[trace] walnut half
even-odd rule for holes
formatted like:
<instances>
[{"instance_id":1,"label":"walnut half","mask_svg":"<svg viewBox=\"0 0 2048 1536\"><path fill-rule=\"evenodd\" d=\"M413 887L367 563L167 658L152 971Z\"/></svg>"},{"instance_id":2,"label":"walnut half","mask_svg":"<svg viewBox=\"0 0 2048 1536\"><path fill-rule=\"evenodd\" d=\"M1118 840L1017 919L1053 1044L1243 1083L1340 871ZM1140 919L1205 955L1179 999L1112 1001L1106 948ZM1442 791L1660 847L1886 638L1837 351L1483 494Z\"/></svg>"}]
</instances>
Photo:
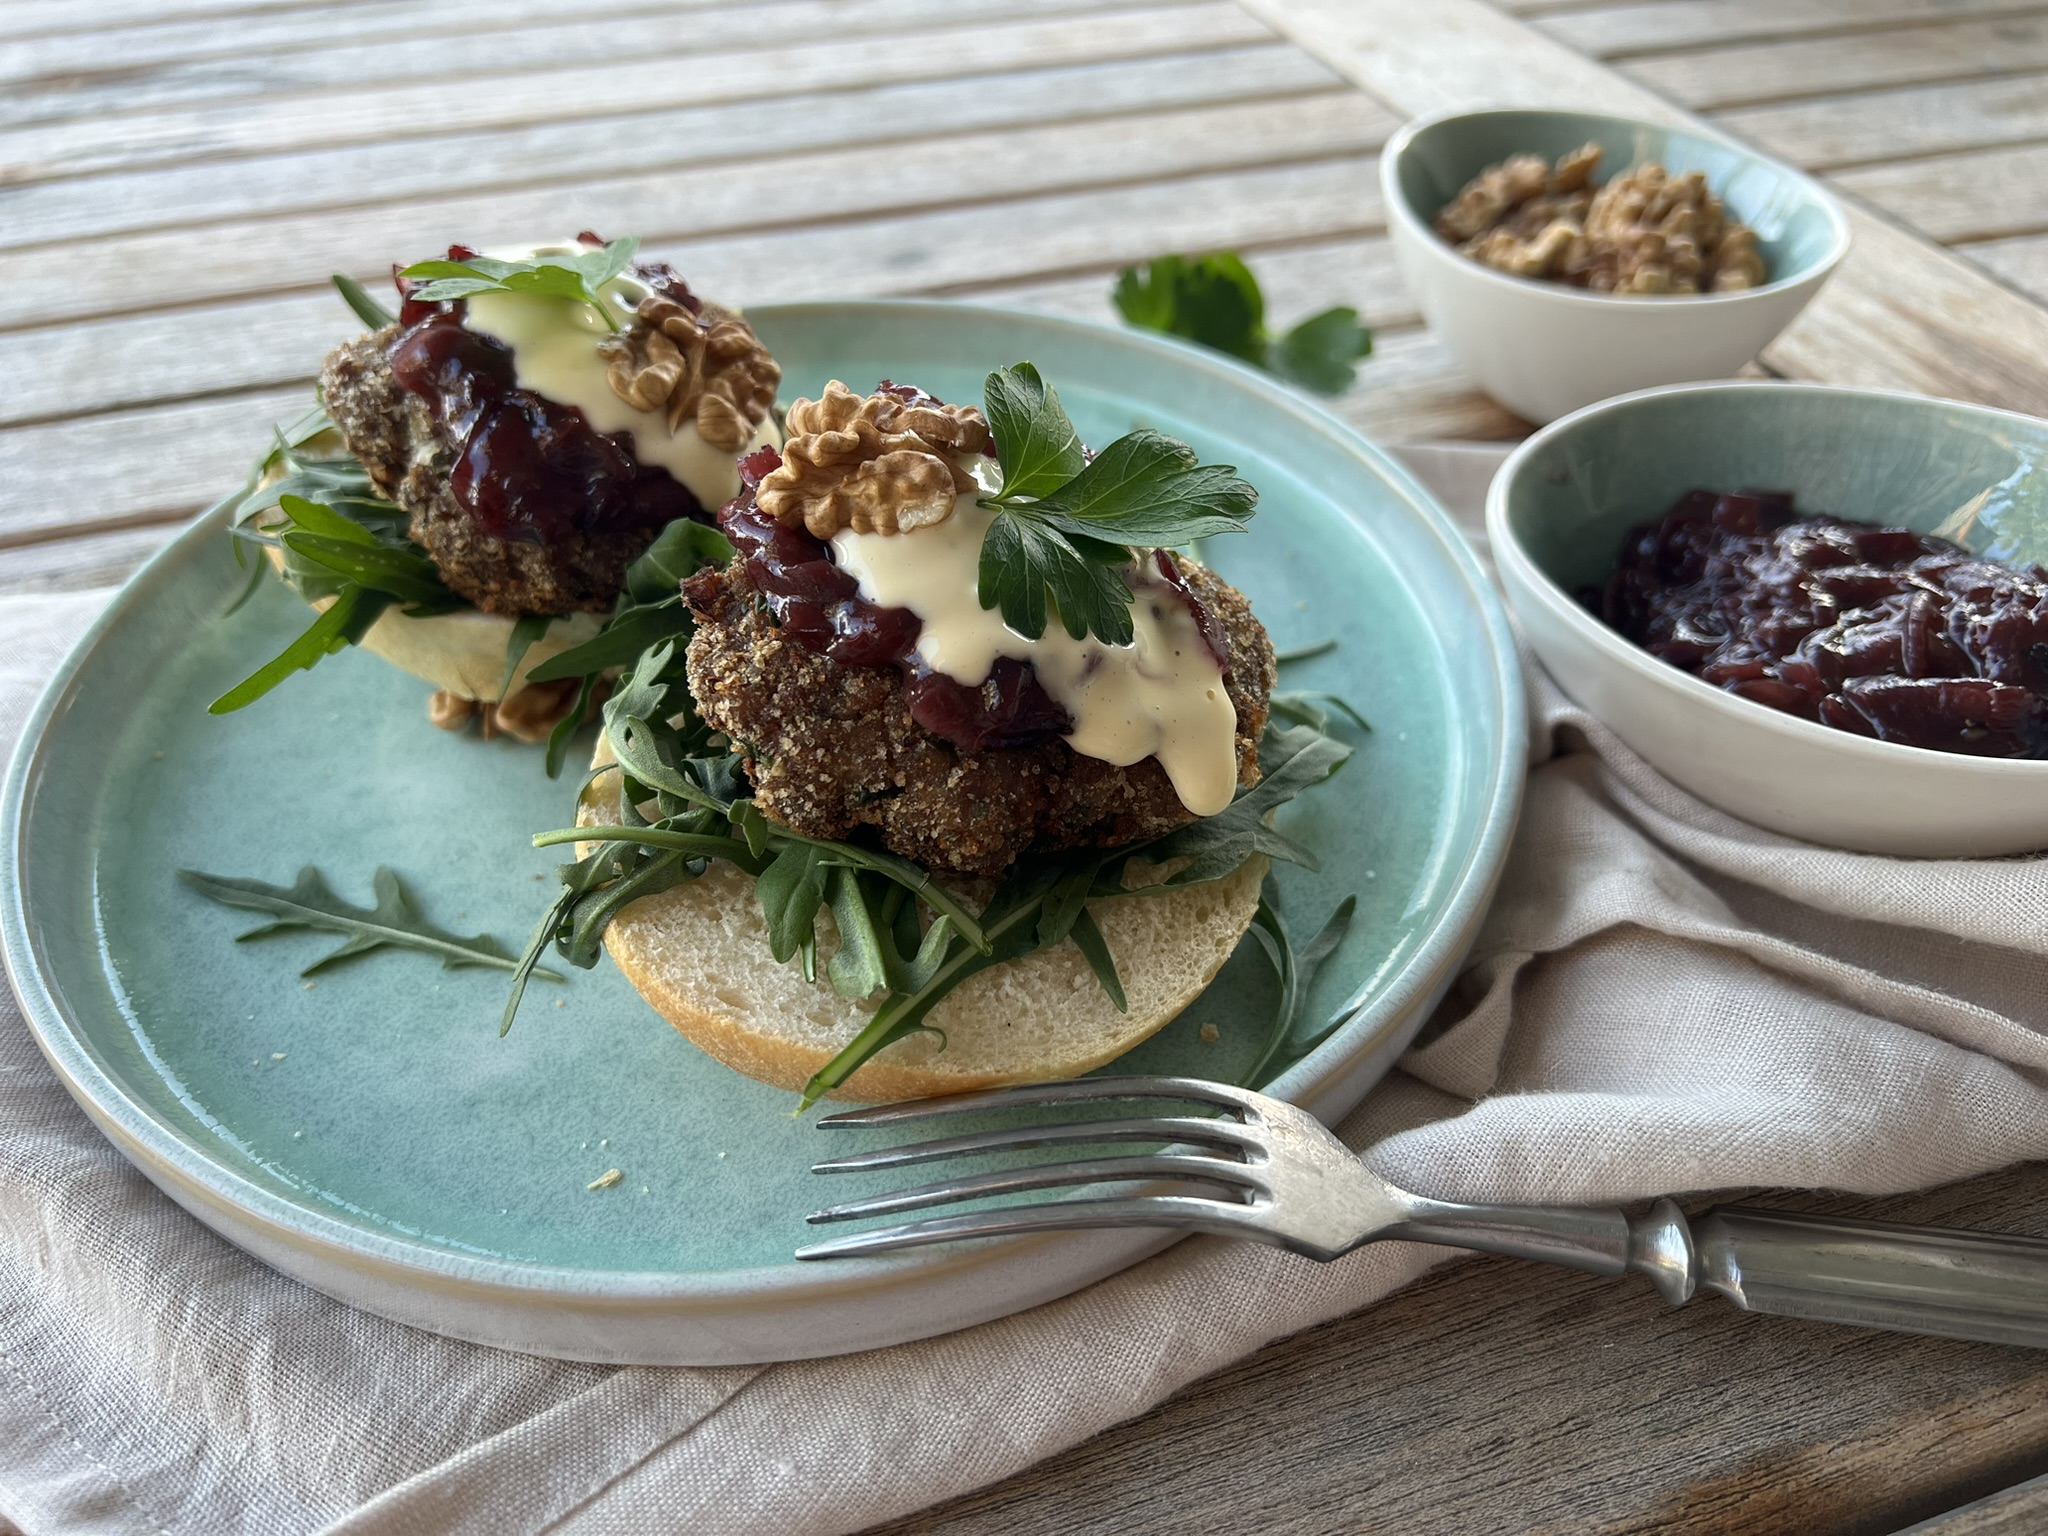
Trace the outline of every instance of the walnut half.
<instances>
[{"instance_id":1,"label":"walnut half","mask_svg":"<svg viewBox=\"0 0 2048 1536\"><path fill-rule=\"evenodd\" d=\"M781 370L742 318L708 302L696 313L663 295L650 295L639 304L632 326L601 344L612 392L637 409L663 414L672 433L691 423L710 446L736 454L746 446L772 406Z\"/></svg>"},{"instance_id":2,"label":"walnut half","mask_svg":"<svg viewBox=\"0 0 2048 1536\"><path fill-rule=\"evenodd\" d=\"M782 465L761 480L757 494L759 508L786 526L801 525L821 540L847 527L858 533L894 534L940 523L952 514L955 497L974 488L975 480L957 461L959 456L983 453L991 441L986 421L975 408L942 404L910 391L858 395L834 379L817 400L799 399L788 410Z\"/></svg>"}]
</instances>

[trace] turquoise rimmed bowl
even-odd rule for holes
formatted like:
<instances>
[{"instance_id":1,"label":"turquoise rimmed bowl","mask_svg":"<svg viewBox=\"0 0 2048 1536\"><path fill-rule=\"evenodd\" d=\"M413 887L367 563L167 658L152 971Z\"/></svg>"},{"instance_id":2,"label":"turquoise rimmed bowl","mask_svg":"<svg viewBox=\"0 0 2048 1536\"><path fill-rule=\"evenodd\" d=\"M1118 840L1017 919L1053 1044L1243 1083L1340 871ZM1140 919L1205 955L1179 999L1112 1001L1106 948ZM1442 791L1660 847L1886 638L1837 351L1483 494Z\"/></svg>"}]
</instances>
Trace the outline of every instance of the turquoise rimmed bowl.
<instances>
[{"instance_id":1,"label":"turquoise rimmed bowl","mask_svg":"<svg viewBox=\"0 0 2048 1536\"><path fill-rule=\"evenodd\" d=\"M1970 857L2022 853L2048 847L2048 761L1979 758L1875 740L1820 725L1730 694L1652 656L1605 625L1572 594L1604 583L1628 528L1658 518L1690 489L1791 491L1800 510L1948 535L1973 552L2024 565L2048 561L2048 421L1985 407L1891 392L1774 381L1727 381L1646 391L1591 406L1534 434L1505 462L1489 489L1486 526L1501 582L1525 636L1561 687L1667 778L1732 815L1785 835L1858 851L1921 857Z\"/></svg>"}]
</instances>

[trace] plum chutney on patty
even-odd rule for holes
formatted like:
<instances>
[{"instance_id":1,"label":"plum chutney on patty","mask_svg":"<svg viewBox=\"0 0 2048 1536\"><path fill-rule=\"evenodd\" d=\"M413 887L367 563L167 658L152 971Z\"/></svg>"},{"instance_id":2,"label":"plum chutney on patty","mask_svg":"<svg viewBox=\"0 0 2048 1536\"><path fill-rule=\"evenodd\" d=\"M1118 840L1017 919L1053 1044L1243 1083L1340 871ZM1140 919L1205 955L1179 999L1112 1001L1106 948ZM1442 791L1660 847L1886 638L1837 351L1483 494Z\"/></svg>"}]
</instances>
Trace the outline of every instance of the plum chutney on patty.
<instances>
[{"instance_id":1,"label":"plum chutney on patty","mask_svg":"<svg viewBox=\"0 0 2048 1536\"><path fill-rule=\"evenodd\" d=\"M703 717L745 751L761 809L797 832L832 839L870 825L890 850L939 870L994 874L1029 851L1117 845L1157 836L1221 808L1238 786L1258 782L1257 746L1276 676L1272 646L1243 596L1209 571L1166 550L1144 551L1124 572L1139 630L1130 647L1071 638L1054 622L1040 641L1026 641L974 602L977 500L998 473L980 413L886 381L865 399L834 382L820 400L790 407L788 448L758 450L741 463L742 490L718 515L738 554L724 570L700 572L683 586L699 625L687 655L691 688ZM875 584L908 554L918 556L915 608L874 601Z\"/></svg>"}]
</instances>

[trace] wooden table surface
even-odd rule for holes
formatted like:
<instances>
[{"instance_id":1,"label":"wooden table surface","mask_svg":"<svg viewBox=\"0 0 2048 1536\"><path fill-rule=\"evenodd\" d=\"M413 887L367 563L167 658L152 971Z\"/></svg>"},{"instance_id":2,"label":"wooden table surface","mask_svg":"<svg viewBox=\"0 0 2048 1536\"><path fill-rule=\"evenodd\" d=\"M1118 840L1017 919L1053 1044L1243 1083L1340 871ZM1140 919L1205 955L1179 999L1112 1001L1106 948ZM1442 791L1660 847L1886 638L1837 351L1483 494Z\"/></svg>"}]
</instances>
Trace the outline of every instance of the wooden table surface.
<instances>
[{"instance_id":1,"label":"wooden table surface","mask_svg":"<svg viewBox=\"0 0 2048 1536\"><path fill-rule=\"evenodd\" d=\"M1236 247L1262 275L1278 320L1350 302L1378 329L1378 349L1339 411L1380 439L1514 438L1528 429L1475 391L1418 321L1392 268L1375 181L1376 150L1403 117L1448 106L1569 103L1651 117L1698 115L1819 173L1857 204L1857 250L1819 301L1762 359L1777 374L1920 390L2048 412L2048 6L2017 0L1296 0L630 0L575 15L542 0L93 0L0 2L0 592L115 582L240 473L272 420L296 414L326 348L355 329L325 284L334 270L368 279L456 239L482 243L575 228L637 234L705 291L736 302L894 294L982 296L1106 319L1114 270L1162 251ZM1668 1312L1644 1289L1497 1260L1445 1268L1388 1303L1273 1346L1150 1414L996 1487L888 1528L893 1532L1490 1531L1883 1532L1926 1518L1946 1534L2048 1529L2048 1360L2017 1351L1809 1326L1705 1307ZM1884 1202L1788 1195L1790 1205L2023 1230L2048 1230L2048 1170L2029 1168Z\"/></svg>"}]
</instances>

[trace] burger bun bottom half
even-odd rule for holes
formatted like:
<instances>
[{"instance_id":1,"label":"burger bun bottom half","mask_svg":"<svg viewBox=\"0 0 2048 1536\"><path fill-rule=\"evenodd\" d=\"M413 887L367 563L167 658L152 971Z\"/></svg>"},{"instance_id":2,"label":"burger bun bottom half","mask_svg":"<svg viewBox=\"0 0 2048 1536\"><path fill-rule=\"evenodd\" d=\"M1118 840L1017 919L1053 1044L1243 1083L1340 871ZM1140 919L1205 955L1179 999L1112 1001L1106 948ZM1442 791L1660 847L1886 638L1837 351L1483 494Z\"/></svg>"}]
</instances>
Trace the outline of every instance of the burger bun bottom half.
<instances>
[{"instance_id":1,"label":"burger bun bottom half","mask_svg":"<svg viewBox=\"0 0 2048 1536\"><path fill-rule=\"evenodd\" d=\"M1258 855L1224 879L1179 889L1096 901L1088 907L1115 959L1129 1008L1119 1013L1076 946L1067 941L971 976L934 1007L926 1021L943 1036L920 1032L894 1043L862 1065L846 1089L829 1096L875 1102L1074 1077L1120 1056L1170 1022L1203 991L1235 949L1255 914L1268 862ZM798 1091L869 1023L877 1002L846 1000L823 982L807 983L798 964L775 962L752 878L729 864L715 862L702 877L629 904L611 919L604 940L612 959L647 1000L692 1043L730 1068L774 1086ZM578 825L617 825L616 780L607 774L585 791ZM817 950L820 976L838 944L829 909L820 912ZM593 766L613 760L602 742Z\"/></svg>"}]
</instances>

